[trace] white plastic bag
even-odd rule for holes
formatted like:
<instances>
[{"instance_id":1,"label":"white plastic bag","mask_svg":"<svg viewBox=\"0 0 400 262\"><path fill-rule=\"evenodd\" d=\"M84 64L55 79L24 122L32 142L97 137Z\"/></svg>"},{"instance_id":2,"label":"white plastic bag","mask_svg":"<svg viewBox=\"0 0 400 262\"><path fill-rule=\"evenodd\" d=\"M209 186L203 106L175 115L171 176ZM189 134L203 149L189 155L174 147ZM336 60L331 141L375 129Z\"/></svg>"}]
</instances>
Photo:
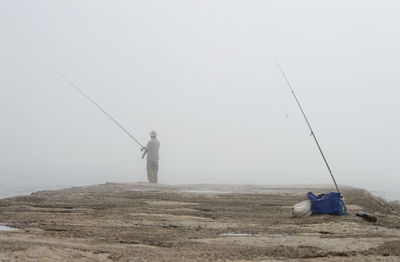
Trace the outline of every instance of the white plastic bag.
<instances>
[{"instance_id":1,"label":"white plastic bag","mask_svg":"<svg viewBox=\"0 0 400 262\"><path fill-rule=\"evenodd\" d=\"M310 200L307 200L303 201L294 205L293 208L293 216L298 217L307 217L311 215L312 214L311 209L311 204Z\"/></svg>"}]
</instances>

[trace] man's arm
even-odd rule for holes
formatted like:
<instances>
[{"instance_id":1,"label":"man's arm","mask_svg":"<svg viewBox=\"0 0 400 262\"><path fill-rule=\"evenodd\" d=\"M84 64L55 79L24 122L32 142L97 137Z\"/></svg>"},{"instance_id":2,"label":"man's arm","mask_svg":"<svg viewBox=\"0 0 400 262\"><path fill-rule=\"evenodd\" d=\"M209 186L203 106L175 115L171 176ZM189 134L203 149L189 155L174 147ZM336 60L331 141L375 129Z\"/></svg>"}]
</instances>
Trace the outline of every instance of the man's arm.
<instances>
[{"instance_id":1,"label":"man's arm","mask_svg":"<svg viewBox=\"0 0 400 262\"><path fill-rule=\"evenodd\" d=\"M150 141L149 141L146 146L147 147L142 147L141 151L145 151L144 152L142 156L142 160L148 152L148 148L149 149L151 145L150 146Z\"/></svg>"}]
</instances>

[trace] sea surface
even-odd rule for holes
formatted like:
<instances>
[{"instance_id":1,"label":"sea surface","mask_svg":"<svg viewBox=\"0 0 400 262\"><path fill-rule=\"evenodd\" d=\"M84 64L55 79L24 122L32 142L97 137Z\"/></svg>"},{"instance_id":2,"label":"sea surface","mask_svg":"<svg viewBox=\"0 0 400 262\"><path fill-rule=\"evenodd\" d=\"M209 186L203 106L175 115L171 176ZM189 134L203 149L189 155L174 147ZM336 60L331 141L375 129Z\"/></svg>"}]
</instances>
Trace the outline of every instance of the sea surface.
<instances>
[{"instance_id":1,"label":"sea surface","mask_svg":"<svg viewBox=\"0 0 400 262\"><path fill-rule=\"evenodd\" d=\"M48 190L55 190L72 187L71 186L63 185L32 185L28 186L10 185L0 185L0 199L18 196L29 195L34 192Z\"/></svg>"},{"instance_id":2,"label":"sea surface","mask_svg":"<svg viewBox=\"0 0 400 262\"><path fill-rule=\"evenodd\" d=\"M374 195L377 196L381 197L388 201L400 201L400 192L398 191L386 191L378 190L380 191L370 190L369 192Z\"/></svg>"}]
</instances>

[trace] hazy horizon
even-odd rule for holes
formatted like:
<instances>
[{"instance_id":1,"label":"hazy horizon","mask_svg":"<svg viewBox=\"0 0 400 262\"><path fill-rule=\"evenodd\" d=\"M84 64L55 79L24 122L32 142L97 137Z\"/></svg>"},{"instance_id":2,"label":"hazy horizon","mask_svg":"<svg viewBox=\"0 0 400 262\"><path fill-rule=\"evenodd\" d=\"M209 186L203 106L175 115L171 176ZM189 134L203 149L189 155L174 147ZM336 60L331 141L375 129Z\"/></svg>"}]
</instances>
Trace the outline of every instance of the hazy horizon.
<instances>
[{"instance_id":1,"label":"hazy horizon","mask_svg":"<svg viewBox=\"0 0 400 262\"><path fill-rule=\"evenodd\" d=\"M0 1L0 27L2 34L0 45L0 78L1 84L0 185L85 185L109 182L135 182L147 180L145 166L138 146L109 119L48 67L54 67L95 100L143 144L148 141L150 129L158 131L161 144L159 182L169 184L332 184L331 179L304 120L273 59L277 59L284 69L314 129L339 184L374 189L399 190L397 159L400 153L399 126L400 98L398 69L400 38L399 2L393 1L338 1L332 2L310 1L99 1Z\"/></svg>"}]
</instances>

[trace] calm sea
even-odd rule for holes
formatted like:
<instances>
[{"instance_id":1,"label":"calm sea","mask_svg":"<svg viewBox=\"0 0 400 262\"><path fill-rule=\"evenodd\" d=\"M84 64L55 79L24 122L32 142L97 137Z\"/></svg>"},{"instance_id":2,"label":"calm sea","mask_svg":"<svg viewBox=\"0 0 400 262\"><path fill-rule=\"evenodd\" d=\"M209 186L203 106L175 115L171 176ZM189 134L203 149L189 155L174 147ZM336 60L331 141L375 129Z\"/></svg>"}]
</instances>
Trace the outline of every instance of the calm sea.
<instances>
[{"instance_id":1,"label":"calm sea","mask_svg":"<svg viewBox=\"0 0 400 262\"><path fill-rule=\"evenodd\" d=\"M0 185L0 199L3 198L13 197L16 196L29 195L34 192L46 190L55 190L59 189L68 188L72 186L52 185L48 185L42 186L44 185L30 186L25 186L5 185Z\"/></svg>"},{"instance_id":2,"label":"calm sea","mask_svg":"<svg viewBox=\"0 0 400 262\"><path fill-rule=\"evenodd\" d=\"M400 192L396 191L383 191L381 190L379 191L372 190L370 191L373 195L381 197L388 201L396 201L394 200L400 201Z\"/></svg>"}]
</instances>

